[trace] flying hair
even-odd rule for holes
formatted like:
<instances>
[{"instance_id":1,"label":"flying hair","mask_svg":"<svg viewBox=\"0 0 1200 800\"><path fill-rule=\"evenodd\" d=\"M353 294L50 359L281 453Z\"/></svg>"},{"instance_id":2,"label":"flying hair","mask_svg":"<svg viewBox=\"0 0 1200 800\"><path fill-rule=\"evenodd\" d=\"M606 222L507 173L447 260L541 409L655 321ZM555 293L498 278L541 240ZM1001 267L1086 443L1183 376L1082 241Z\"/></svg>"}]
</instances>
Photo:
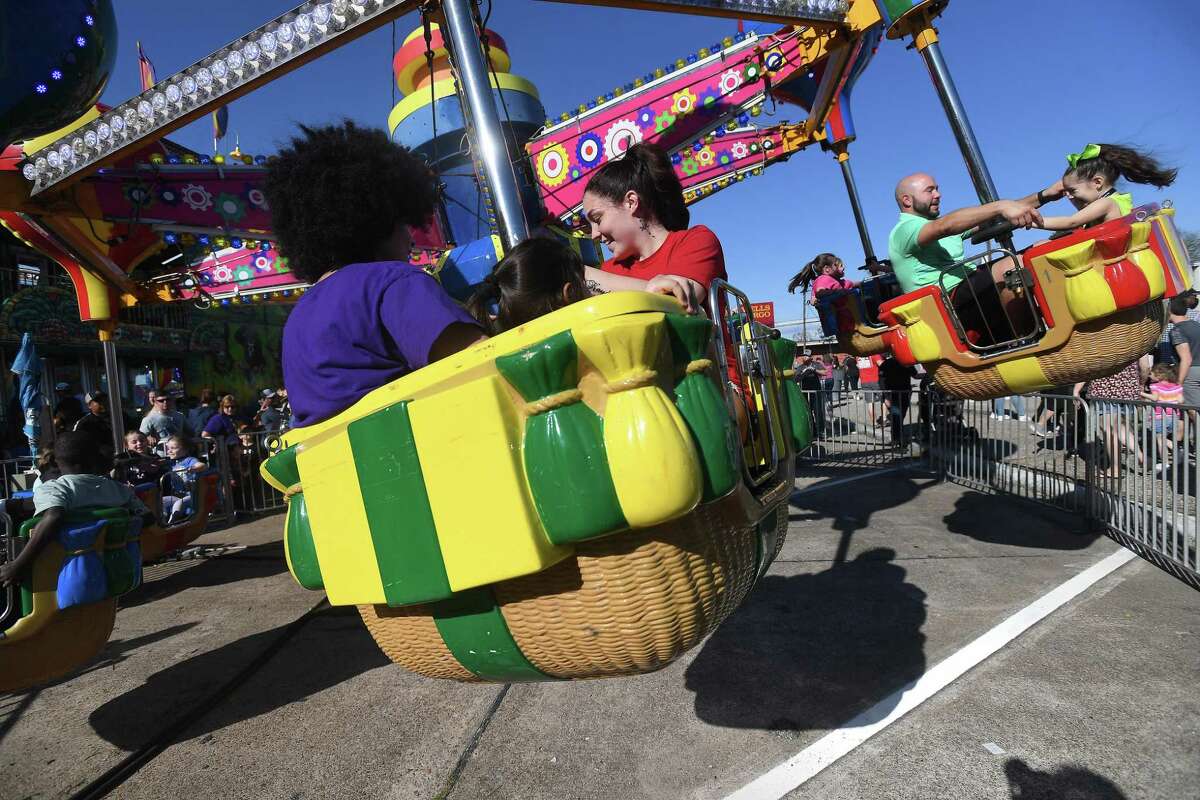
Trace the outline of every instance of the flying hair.
<instances>
[{"instance_id":1,"label":"flying hair","mask_svg":"<svg viewBox=\"0 0 1200 800\"><path fill-rule=\"evenodd\" d=\"M1074 174L1085 181L1101 174L1109 184L1114 184L1119 177L1133 183L1151 185L1161 188L1171 185L1176 180L1178 169L1162 166L1157 160L1147 154L1130 147L1113 144L1098 144L1099 155L1092 158L1078 160L1074 166L1069 166L1063 176Z\"/></svg>"}]
</instances>

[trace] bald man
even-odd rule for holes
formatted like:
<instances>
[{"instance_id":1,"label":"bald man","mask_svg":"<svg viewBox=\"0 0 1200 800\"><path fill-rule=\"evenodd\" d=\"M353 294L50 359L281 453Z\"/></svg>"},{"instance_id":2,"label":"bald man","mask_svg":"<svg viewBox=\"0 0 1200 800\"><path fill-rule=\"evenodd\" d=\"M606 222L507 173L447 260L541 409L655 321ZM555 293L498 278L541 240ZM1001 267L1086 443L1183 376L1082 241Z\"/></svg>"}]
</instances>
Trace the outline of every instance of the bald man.
<instances>
[{"instance_id":1,"label":"bald man","mask_svg":"<svg viewBox=\"0 0 1200 800\"><path fill-rule=\"evenodd\" d=\"M917 173L904 177L896 186L895 197L901 216L889 237L889 256L901 290L907 294L924 286L941 284L950 296L965 328L978 334L979 343L990 343L1014 335L1003 311L1007 305L1011 315L1022 314L1027 321L1028 311L1012 301L1011 293L1003 289L1005 273L1015 266L1009 258L993 262L991 271L978 271L973 264L957 264L965 256L961 234L997 217L1002 217L1016 227L1030 227L1041 223L1038 194L1032 195L1019 201L1005 200L959 209L944 216L940 215L940 192L936 180L928 174Z\"/></svg>"}]
</instances>

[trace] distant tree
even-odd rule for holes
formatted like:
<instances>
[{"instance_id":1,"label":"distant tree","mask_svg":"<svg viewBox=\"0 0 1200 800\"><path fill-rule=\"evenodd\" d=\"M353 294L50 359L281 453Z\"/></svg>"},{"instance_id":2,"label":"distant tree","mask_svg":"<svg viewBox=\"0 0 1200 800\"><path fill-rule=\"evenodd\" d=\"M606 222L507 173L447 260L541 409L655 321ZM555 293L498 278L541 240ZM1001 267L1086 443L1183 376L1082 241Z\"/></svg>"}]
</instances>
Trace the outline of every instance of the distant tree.
<instances>
[{"instance_id":1,"label":"distant tree","mask_svg":"<svg viewBox=\"0 0 1200 800\"><path fill-rule=\"evenodd\" d=\"M1200 265L1200 233L1193 231L1183 231L1181 234L1186 248L1192 260L1192 266Z\"/></svg>"}]
</instances>

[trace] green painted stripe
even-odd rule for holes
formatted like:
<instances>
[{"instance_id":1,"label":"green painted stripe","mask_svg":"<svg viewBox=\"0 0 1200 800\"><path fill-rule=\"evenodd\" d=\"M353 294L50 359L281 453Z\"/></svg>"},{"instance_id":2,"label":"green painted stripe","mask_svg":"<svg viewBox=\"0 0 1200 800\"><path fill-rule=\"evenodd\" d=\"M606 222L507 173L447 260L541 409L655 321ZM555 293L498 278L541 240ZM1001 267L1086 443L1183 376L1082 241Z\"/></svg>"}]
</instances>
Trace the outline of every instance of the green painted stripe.
<instances>
[{"instance_id":1,"label":"green painted stripe","mask_svg":"<svg viewBox=\"0 0 1200 800\"><path fill-rule=\"evenodd\" d=\"M432 606L434 622L446 646L463 667L482 679L491 681L514 682L545 681L554 679L533 666L524 655L515 641L496 603L491 589L485 587L458 592L449 599L438 602Z\"/></svg>"},{"instance_id":2,"label":"green painted stripe","mask_svg":"<svg viewBox=\"0 0 1200 800\"><path fill-rule=\"evenodd\" d=\"M359 486L388 605L397 606L448 598L451 594L408 412L408 400L394 405L349 424L347 430L357 470Z\"/></svg>"},{"instance_id":3,"label":"green painted stripe","mask_svg":"<svg viewBox=\"0 0 1200 800\"><path fill-rule=\"evenodd\" d=\"M298 445L294 444L271 456L264 462L263 467L273 478L286 487L290 487L300 480L297 463Z\"/></svg>"},{"instance_id":4,"label":"green painted stripe","mask_svg":"<svg viewBox=\"0 0 1200 800\"><path fill-rule=\"evenodd\" d=\"M289 566L296 581L304 588L312 590L324 589L324 585L314 541L311 530L304 494L301 492L294 495L289 502L285 530Z\"/></svg>"}]
</instances>

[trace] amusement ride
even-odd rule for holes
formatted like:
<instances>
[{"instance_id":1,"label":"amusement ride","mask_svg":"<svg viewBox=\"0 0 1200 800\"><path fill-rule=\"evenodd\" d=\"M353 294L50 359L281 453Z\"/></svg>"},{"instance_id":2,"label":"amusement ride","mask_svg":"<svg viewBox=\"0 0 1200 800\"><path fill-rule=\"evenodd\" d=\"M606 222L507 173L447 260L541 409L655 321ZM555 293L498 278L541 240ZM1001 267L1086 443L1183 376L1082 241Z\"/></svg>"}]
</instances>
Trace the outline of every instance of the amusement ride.
<instances>
[{"instance_id":1,"label":"amusement ride","mask_svg":"<svg viewBox=\"0 0 1200 800\"><path fill-rule=\"evenodd\" d=\"M998 197L939 47L935 23L948 0L591 0L595 3L773 23L771 30L742 30L549 118L533 82L517 74L506 44L469 0L308 0L113 108L95 102L112 66L115 25L109 0L75 0L55 30L62 42L29 62L0 114L0 223L63 266L75 284L82 319L96 323L114 387L116 310L138 304L292 302L305 290L273 247L270 209L262 190L266 156L198 154L165 138L179 127L404 14L419 12L421 21L395 52L392 71L401 98L388 117L390 135L428 160L440 182L439 210L414 236L416 263L462 301L534 227L550 227L592 265L602 258L581 214L582 194L592 171L643 140L667 149L690 204L743 182L811 145L832 153L842 171L872 279L817 301L824 326L852 354L891 352L902 364L924 364L945 392L980 399L1032 391L1110 373L1150 348L1163 330L1163 300L1190 288L1189 272L1169 205L1142 205L1126 217L1017 252L1005 225L987 224L971 240L988 248L967 260L1014 259L1011 283L1029 306L1035 323L1014 338L986 341L963 325L940 284L903 295L874 256L850 165L852 89L885 38L911 42L926 64L982 203ZM623 291L575 303L382 386L331 419L284 433L262 476L289 499L284 538L289 569L301 587L324 592L332 605L356 605L368 629L391 660L424 675L467 681L541 681L637 674L662 668L698 642L738 606L779 552L786 534L795 455L811 443L809 409L790 375L796 345L754 321L746 296L724 281L709 288L708 316L687 316L672 298ZM64 675L96 655L111 629L117 596L135 587L149 534L113 512L101 509L64 530L17 593L17 621L0 636L0 691ZM723 366L730 354L748 398L748 428L739 431ZM788 103L804 111L802 122L759 126L764 103ZM163 249L185 254L183 269L145 269Z\"/></svg>"}]
</instances>

